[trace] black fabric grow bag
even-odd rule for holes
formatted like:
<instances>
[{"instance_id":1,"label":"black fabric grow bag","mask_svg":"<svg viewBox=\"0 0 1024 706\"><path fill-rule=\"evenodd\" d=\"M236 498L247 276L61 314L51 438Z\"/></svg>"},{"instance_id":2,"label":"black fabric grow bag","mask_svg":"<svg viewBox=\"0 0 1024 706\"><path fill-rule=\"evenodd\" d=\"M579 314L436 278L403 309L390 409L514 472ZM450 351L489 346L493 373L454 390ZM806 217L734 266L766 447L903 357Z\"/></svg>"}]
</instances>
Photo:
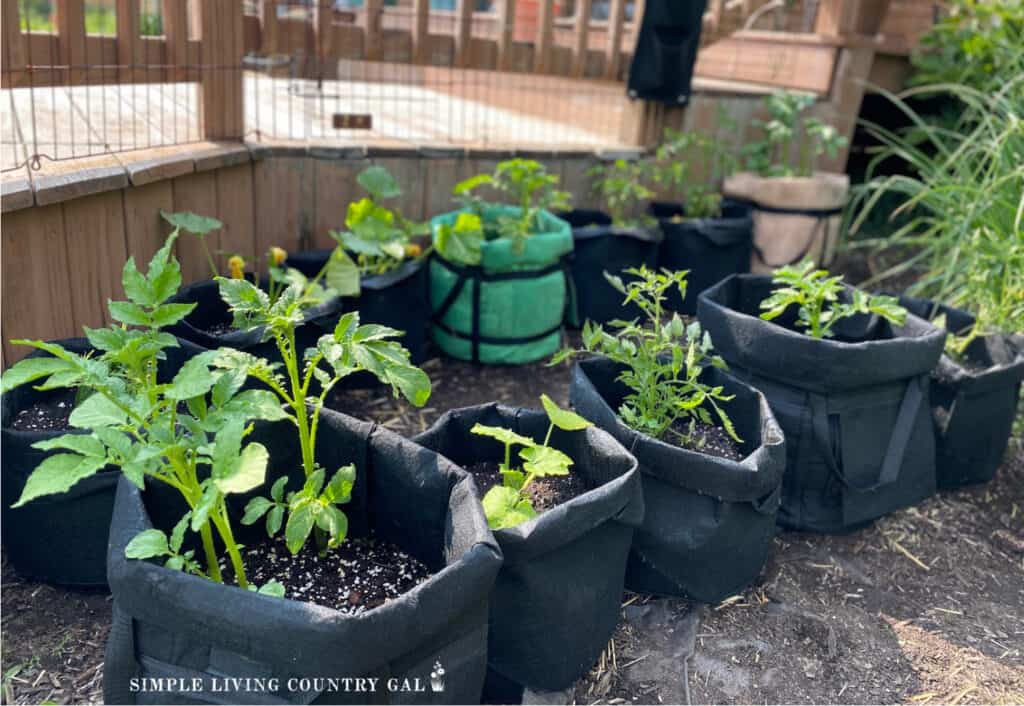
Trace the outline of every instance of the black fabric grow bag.
<instances>
[{"instance_id":1,"label":"black fabric grow bag","mask_svg":"<svg viewBox=\"0 0 1024 706\"><path fill-rule=\"evenodd\" d=\"M342 297L341 312L359 311L362 324L370 323L383 325L405 332L399 341L410 353L411 362L418 365L428 358L428 331L431 313L428 292L428 272L422 259L404 261L399 267L385 274L361 278L361 294L357 297ZM315 250L290 254L286 263L310 278L314 277L320 272L333 250Z\"/></svg>"},{"instance_id":2,"label":"black fabric grow bag","mask_svg":"<svg viewBox=\"0 0 1024 706\"><path fill-rule=\"evenodd\" d=\"M689 270L687 293L684 300L674 288L668 294L668 308L686 314L696 314L698 294L732 274L749 272L751 251L753 242L753 223L750 205L727 199L722 201L722 216L717 218L684 219L683 204L667 202L652 202L649 208L650 214L658 219L663 238L659 249L658 266L672 271Z\"/></svg>"},{"instance_id":3,"label":"black fabric grow bag","mask_svg":"<svg viewBox=\"0 0 1024 706\"><path fill-rule=\"evenodd\" d=\"M203 280L184 287L168 302L179 303L196 303L196 307L185 319L165 329L180 338L209 349L230 347L262 357L272 362L282 362L274 340L262 341L264 330L260 328L247 331L230 330L224 333L216 333L209 331L212 327L231 324L232 317L227 304L221 299L218 282L212 280ZM319 337L333 330L341 313L341 303L339 298L333 298L306 311L304 322L295 328L296 344L300 357L306 348L314 347Z\"/></svg>"},{"instance_id":4,"label":"black fabric grow bag","mask_svg":"<svg viewBox=\"0 0 1024 706\"><path fill-rule=\"evenodd\" d=\"M553 431L550 444L575 460L572 472L582 474L591 490L516 527L494 532L505 559L491 598L488 664L501 677L538 690L564 690L592 667L611 636L618 621L626 562L634 528L643 518L643 501L635 459L607 433L593 427L581 432ZM449 411L431 428L414 440L464 466L481 461L502 461L503 445L492 439L469 433L475 423L504 427L541 442L549 426L546 414L491 404Z\"/></svg>"},{"instance_id":5,"label":"black fabric grow bag","mask_svg":"<svg viewBox=\"0 0 1024 706\"><path fill-rule=\"evenodd\" d=\"M571 267L573 288L567 323L579 327L587 319L600 324L616 319L631 319L641 316L639 308L632 304L623 306L624 296L613 288L604 277L604 271L618 275L625 269L646 265L653 268L657 262L660 234L648 228L619 228L612 225L611 217L601 211L579 209L557 214L572 226L574 245Z\"/></svg>"},{"instance_id":6,"label":"black fabric grow bag","mask_svg":"<svg viewBox=\"0 0 1024 706\"><path fill-rule=\"evenodd\" d=\"M125 480L119 484L110 538L109 577L114 599L113 622L105 659L104 694L106 703L366 703L475 703L479 697L486 669L487 601L502 558L476 498L471 478L446 459L383 428L326 410L322 411L316 459L327 469L354 462L358 473L351 503L344 508L349 520L349 537L365 536L370 530L380 539L395 543L436 572L432 577L398 599L354 617L311 603L273 598L163 568L155 563L124 559L125 545L140 531L154 526L169 530L185 510L176 492L152 482L144 494ZM277 476L288 473L290 489L300 487L303 477L295 428L286 423L258 424L251 438L266 445L271 455L264 495ZM426 690L418 693L350 693L314 685L301 691L288 687L288 679L305 677L363 677L420 679ZM131 691L132 677L174 677L198 678L208 687L201 693ZM278 677L280 689L267 692L210 693L211 678L224 677ZM239 542L251 546L265 540L263 522L250 527L234 523ZM444 692L434 692L429 685L434 662L440 662L446 672ZM233 497L236 516L249 496Z\"/></svg>"},{"instance_id":7,"label":"black fabric grow bag","mask_svg":"<svg viewBox=\"0 0 1024 706\"><path fill-rule=\"evenodd\" d=\"M698 318L735 374L764 392L787 438L787 463L778 522L790 528L826 532L848 531L864 525L885 514L928 497L935 491L935 446L929 407L929 374L941 355L945 333L916 317L909 316L904 326L896 327L876 317L858 316L842 321L833 340L816 340L795 330L796 306L772 323L759 318L759 304L773 289L770 276L734 275L699 296Z\"/></svg>"},{"instance_id":8,"label":"black fabric grow bag","mask_svg":"<svg viewBox=\"0 0 1024 706\"><path fill-rule=\"evenodd\" d=\"M71 433L88 433L83 430L49 431L18 431L10 427L18 412L38 402L54 401L66 394L66 390L38 391L30 383L14 389L2 397L2 430L0 434L0 476L0 528L6 555L20 576L30 580L81 587L103 587L107 586L106 567L107 542L116 486L120 471L115 468L107 468L75 484L68 492L39 498L15 510L10 507L21 495L29 475L46 458L61 451L43 451L30 447L34 443ZM167 349L167 360L160 362L158 373L161 381L169 381L186 360L203 349L179 340L180 349ZM85 338L72 338L55 342L75 353L84 354L94 350ZM50 355L35 349L29 357Z\"/></svg>"},{"instance_id":9,"label":"black fabric grow bag","mask_svg":"<svg viewBox=\"0 0 1024 706\"><path fill-rule=\"evenodd\" d=\"M938 488L948 489L991 480L1003 459L1017 414L1024 371L1024 350L1019 350L1007 336L989 336L973 340L965 352L968 368L943 355L931 376L930 395L936 434L936 467ZM924 299L900 296L901 304L916 315L929 320L940 314L945 316L947 329L952 332L965 332L973 326L975 320L971 313Z\"/></svg>"},{"instance_id":10,"label":"black fabric grow bag","mask_svg":"<svg viewBox=\"0 0 1024 706\"><path fill-rule=\"evenodd\" d=\"M736 395L727 410L744 442L745 459L737 462L685 449L644 435L624 425L616 413L628 390L616 379L623 369L606 358L591 358L574 365L570 391L571 401L578 412L606 430L636 456L641 471L645 513L642 525L635 531L626 578L626 587L635 591L665 595L685 595L703 602L715 603L752 583L760 573L773 540L785 454L783 436L762 394L714 368L705 371L705 382L724 386L726 393Z\"/></svg>"}]
</instances>

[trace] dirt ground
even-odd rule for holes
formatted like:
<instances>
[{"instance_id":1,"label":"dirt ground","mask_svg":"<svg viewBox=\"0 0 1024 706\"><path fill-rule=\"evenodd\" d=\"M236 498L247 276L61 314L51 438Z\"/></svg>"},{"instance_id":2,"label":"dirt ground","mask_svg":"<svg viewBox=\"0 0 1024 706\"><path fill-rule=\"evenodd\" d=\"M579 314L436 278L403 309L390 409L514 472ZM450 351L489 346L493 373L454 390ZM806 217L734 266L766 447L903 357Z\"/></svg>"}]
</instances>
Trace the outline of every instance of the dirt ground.
<instances>
[{"instance_id":1,"label":"dirt ground","mask_svg":"<svg viewBox=\"0 0 1024 706\"><path fill-rule=\"evenodd\" d=\"M782 532L757 585L715 606L629 594L624 595L622 619L613 640L592 673L560 700L582 704L661 703L1024 703L1024 446L1017 440L995 480L988 485L936 496L851 535L832 537ZM3 700L7 703L100 703L103 651L110 618L110 597L21 582L4 560L2 583ZM511 405L537 406L542 391L564 404L568 396L568 369L534 366L482 368L460 362L432 360L425 366L436 385L428 407L417 411L379 389L347 391L331 405L410 435L422 431L449 408L498 400Z\"/></svg>"}]
</instances>

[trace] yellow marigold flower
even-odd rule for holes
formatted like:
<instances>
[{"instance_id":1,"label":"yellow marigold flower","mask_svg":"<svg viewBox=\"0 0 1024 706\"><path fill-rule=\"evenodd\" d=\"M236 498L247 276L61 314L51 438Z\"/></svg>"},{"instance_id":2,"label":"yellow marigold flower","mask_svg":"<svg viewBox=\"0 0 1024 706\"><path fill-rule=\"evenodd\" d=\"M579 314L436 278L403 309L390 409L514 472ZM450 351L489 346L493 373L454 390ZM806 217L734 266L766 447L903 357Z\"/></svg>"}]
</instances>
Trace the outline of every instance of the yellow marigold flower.
<instances>
[{"instance_id":1,"label":"yellow marigold flower","mask_svg":"<svg viewBox=\"0 0 1024 706\"><path fill-rule=\"evenodd\" d=\"M269 251L269 254L271 262L274 266L281 266L287 258L288 253L284 249L277 246L272 246Z\"/></svg>"},{"instance_id":2,"label":"yellow marigold flower","mask_svg":"<svg viewBox=\"0 0 1024 706\"><path fill-rule=\"evenodd\" d=\"M236 279L244 279L244 270L246 263L242 257L238 255L235 255L228 259L228 265L231 278Z\"/></svg>"},{"instance_id":3,"label":"yellow marigold flower","mask_svg":"<svg viewBox=\"0 0 1024 706\"><path fill-rule=\"evenodd\" d=\"M420 245L415 243L411 243L405 246L405 253L407 257L417 257L421 255L422 249Z\"/></svg>"}]
</instances>

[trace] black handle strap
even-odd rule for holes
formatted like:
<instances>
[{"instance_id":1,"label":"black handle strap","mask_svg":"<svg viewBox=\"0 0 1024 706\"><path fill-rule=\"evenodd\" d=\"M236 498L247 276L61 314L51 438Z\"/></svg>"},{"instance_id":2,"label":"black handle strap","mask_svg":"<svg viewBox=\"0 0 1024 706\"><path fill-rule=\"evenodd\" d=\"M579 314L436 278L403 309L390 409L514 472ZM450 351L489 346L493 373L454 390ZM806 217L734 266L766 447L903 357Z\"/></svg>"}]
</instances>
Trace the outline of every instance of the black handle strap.
<instances>
[{"instance_id":1,"label":"black handle strap","mask_svg":"<svg viewBox=\"0 0 1024 706\"><path fill-rule=\"evenodd\" d=\"M917 415L924 398L923 385L927 383L920 377L914 377L908 382L899 407L896 421L889 439L878 477L874 483L864 486L859 486L850 482L841 469L830 443L829 420L826 397L812 392L809 396L813 439L829 469L847 489L862 493L869 493L897 481Z\"/></svg>"}]
</instances>

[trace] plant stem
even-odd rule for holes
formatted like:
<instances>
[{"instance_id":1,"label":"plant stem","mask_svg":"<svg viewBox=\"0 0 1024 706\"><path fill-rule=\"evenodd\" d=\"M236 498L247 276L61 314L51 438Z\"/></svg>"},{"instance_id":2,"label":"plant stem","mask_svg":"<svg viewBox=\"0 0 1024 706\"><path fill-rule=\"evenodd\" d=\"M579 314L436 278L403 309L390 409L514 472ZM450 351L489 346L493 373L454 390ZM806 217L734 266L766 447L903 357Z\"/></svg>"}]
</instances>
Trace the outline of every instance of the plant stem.
<instances>
[{"instance_id":1,"label":"plant stem","mask_svg":"<svg viewBox=\"0 0 1024 706\"><path fill-rule=\"evenodd\" d=\"M236 542L234 539L227 513L222 500L220 505L210 519L216 526L228 553L234 569L236 582L242 589L247 589L249 585L247 578L243 561Z\"/></svg>"},{"instance_id":2,"label":"plant stem","mask_svg":"<svg viewBox=\"0 0 1024 706\"><path fill-rule=\"evenodd\" d=\"M200 242L201 242L205 257L210 268L213 278L217 278L219 275L218 269L206 242L206 235L204 234L199 237Z\"/></svg>"},{"instance_id":3,"label":"plant stem","mask_svg":"<svg viewBox=\"0 0 1024 706\"><path fill-rule=\"evenodd\" d=\"M211 579L219 583L223 583L223 580L216 553L215 546L213 542L211 530L208 521L203 523L200 529L200 533L207 564L207 568Z\"/></svg>"}]
</instances>

